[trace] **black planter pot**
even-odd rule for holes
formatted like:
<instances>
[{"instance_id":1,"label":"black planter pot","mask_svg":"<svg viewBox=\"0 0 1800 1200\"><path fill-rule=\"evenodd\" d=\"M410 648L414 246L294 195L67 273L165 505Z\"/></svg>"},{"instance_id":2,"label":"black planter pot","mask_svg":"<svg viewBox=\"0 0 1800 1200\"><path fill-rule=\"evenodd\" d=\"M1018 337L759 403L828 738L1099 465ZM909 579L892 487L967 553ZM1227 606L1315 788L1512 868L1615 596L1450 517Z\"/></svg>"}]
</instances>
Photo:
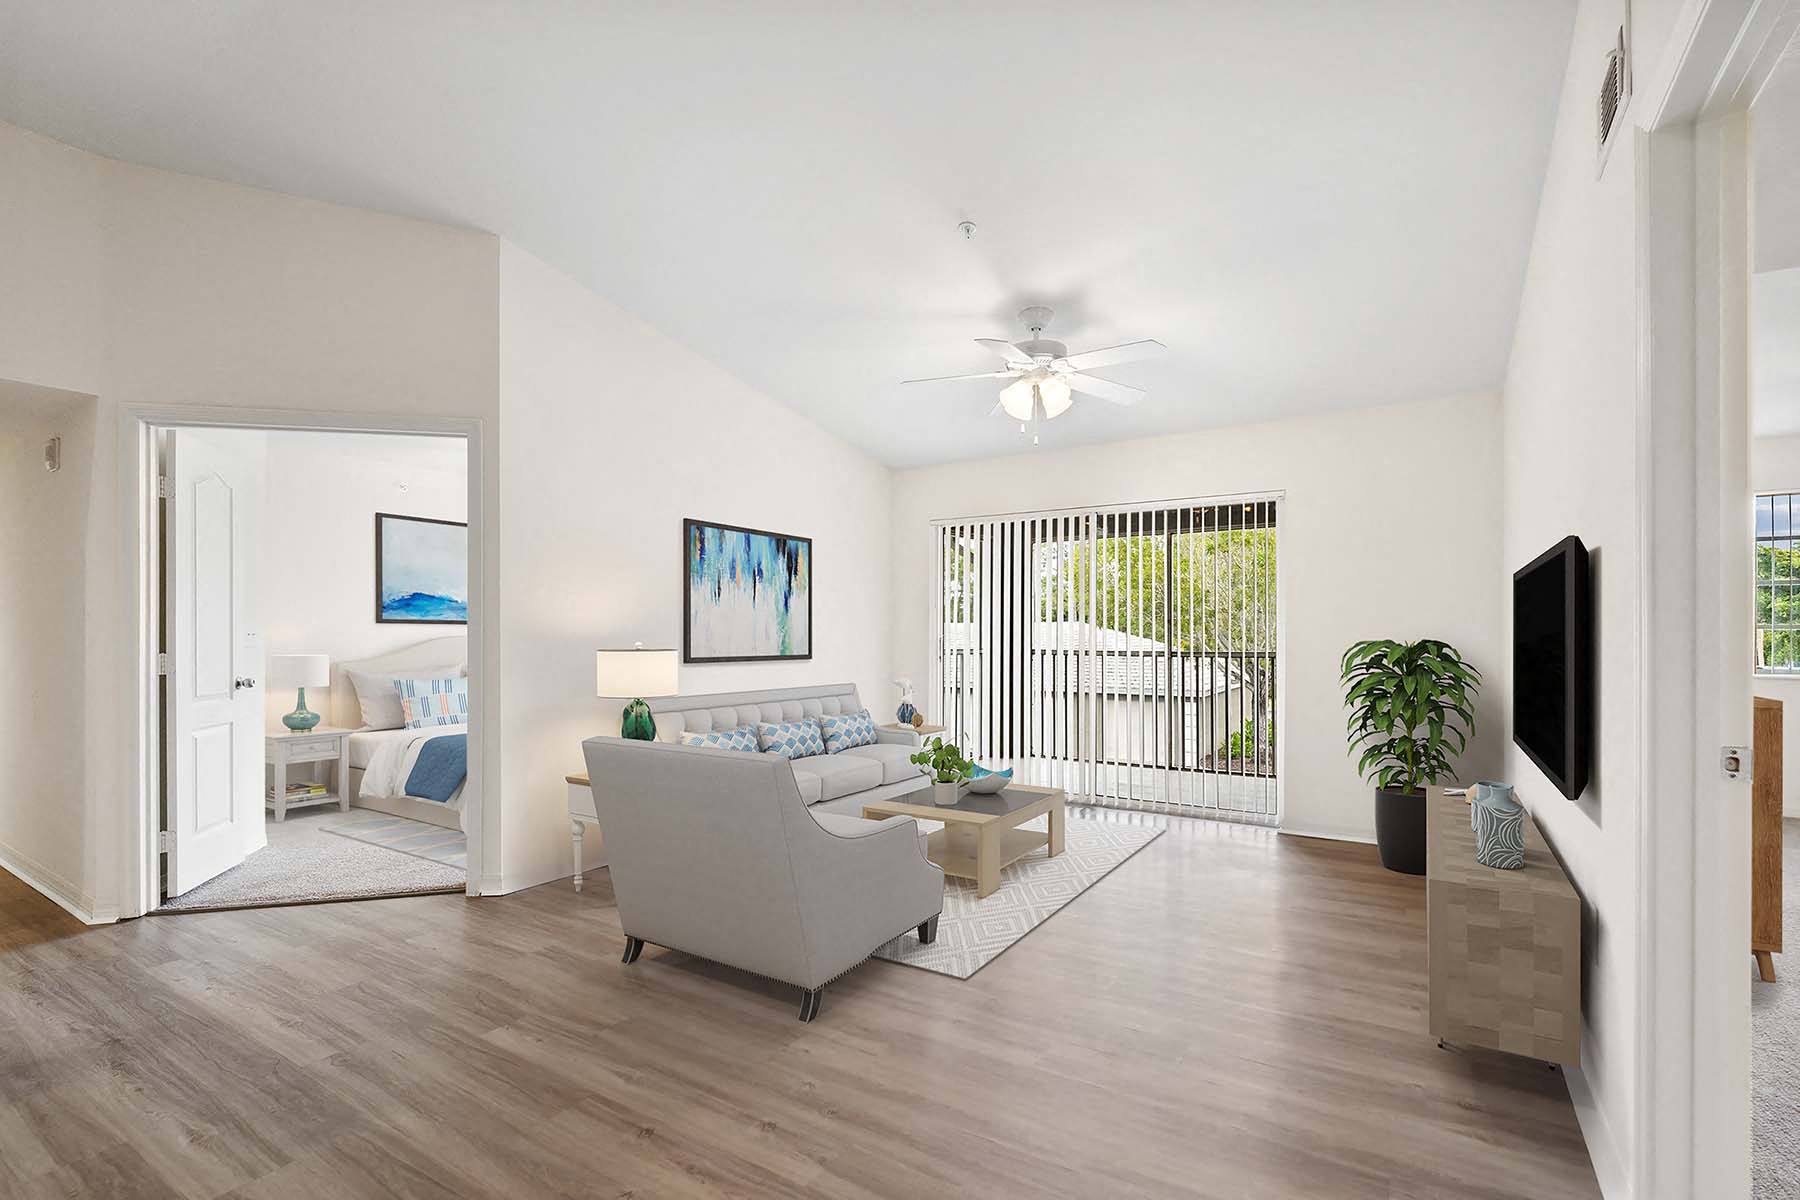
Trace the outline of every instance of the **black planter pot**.
<instances>
[{"instance_id":1,"label":"black planter pot","mask_svg":"<svg viewBox=\"0 0 1800 1200\"><path fill-rule=\"evenodd\" d=\"M1378 788L1375 799L1376 837L1382 865L1392 871L1421 876L1426 873L1426 833L1425 796L1422 791L1410 792Z\"/></svg>"}]
</instances>

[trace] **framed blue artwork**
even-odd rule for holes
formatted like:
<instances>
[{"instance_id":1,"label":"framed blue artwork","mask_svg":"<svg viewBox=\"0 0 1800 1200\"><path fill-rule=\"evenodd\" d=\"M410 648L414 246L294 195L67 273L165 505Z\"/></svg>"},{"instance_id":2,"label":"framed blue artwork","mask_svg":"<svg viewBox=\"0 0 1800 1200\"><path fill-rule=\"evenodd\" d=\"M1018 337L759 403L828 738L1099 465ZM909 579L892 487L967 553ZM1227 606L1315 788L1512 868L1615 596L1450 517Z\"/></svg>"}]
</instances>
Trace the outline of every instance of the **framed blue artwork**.
<instances>
[{"instance_id":1,"label":"framed blue artwork","mask_svg":"<svg viewBox=\"0 0 1800 1200\"><path fill-rule=\"evenodd\" d=\"M688 664L806 659L812 658L812 539L690 519L684 520L684 602L683 657Z\"/></svg>"},{"instance_id":2,"label":"framed blue artwork","mask_svg":"<svg viewBox=\"0 0 1800 1200\"><path fill-rule=\"evenodd\" d=\"M375 606L377 623L428 624L467 624L468 615L468 543L466 523L377 512L375 516Z\"/></svg>"}]
</instances>

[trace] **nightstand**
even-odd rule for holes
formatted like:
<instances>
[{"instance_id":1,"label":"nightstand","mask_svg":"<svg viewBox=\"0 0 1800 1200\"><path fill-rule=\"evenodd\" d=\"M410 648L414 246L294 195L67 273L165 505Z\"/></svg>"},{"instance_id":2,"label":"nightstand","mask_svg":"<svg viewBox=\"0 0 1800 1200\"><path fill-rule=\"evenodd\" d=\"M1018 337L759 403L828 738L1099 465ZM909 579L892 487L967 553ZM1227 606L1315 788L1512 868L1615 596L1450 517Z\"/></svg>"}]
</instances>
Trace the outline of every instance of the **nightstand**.
<instances>
[{"instance_id":1,"label":"nightstand","mask_svg":"<svg viewBox=\"0 0 1800 1200\"><path fill-rule=\"evenodd\" d=\"M302 733L270 733L265 736L265 809L273 812L276 822L283 822L288 810L336 803L343 812L350 808L348 765L348 729L321 726ZM308 781L322 783L325 791L289 799L290 767L315 763L307 769Z\"/></svg>"}]
</instances>

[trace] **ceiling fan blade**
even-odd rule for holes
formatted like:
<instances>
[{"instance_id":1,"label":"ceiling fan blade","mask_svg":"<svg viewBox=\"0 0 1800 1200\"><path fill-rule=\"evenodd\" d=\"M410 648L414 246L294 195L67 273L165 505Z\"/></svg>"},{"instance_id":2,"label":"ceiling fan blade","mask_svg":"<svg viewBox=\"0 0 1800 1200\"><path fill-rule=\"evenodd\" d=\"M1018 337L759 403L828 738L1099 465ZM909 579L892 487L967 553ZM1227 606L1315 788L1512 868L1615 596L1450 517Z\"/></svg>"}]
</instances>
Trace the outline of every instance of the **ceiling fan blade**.
<instances>
[{"instance_id":1,"label":"ceiling fan blade","mask_svg":"<svg viewBox=\"0 0 1800 1200\"><path fill-rule=\"evenodd\" d=\"M902 384L908 384L998 378L1015 378L1015 372L1009 371L997 371L984 373L903 380Z\"/></svg>"},{"instance_id":2,"label":"ceiling fan blade","mask_svg":"<svg viewBox=\"0 0 1800 1200\"><path fill-rule=\"evenodd\" d=\"M1166 346L1152 338L1068 356L1053 363L1053 367L1079 371L1105 367L1156 356L1166 352Z\"/></svg>"},{"instance_id":3,"label":"ceiling fan blade","mask_svg":"<svg viewBox=\"0 0 1800 1200\"><path fill-rule=\"evenodd\" d=\"M1142 389L1080 374L1070 374L1063 377L1073 391L1127 406L1135 404L1148 393Z\"/></svg>"},{"instance_id":4,"label":"ceiling fan blade","mask_svg":"<svg viewBox=\"0 0 1800 1200\"><path fill-rule=\"evenodd\" d=\"M977 338L976 343L999 355L1011 363L1028 366L1033 365L1035 361L1030 355L1014 344L999 339Z\"/></svg>"}]
</instances>

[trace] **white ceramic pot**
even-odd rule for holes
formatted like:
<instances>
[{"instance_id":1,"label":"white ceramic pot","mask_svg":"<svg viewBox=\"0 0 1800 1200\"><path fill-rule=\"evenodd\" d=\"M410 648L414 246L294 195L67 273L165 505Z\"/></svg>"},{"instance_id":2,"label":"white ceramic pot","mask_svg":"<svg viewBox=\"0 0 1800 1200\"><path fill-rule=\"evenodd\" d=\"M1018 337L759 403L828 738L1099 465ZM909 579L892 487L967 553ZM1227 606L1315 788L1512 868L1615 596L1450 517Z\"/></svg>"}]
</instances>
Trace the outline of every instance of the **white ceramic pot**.
<instances>
[{"instance_id":1,"label":"white ceramic pot","mask_svg":"<svg viewBox=\"0 0 1800 1200\"><path fill-rule=\"evenodd\" d=\"M941 807L954 806L958 801L961 784L956 782L946 783L933 781L931 788L933 805Z\"/></svg>"}]
</instances>

